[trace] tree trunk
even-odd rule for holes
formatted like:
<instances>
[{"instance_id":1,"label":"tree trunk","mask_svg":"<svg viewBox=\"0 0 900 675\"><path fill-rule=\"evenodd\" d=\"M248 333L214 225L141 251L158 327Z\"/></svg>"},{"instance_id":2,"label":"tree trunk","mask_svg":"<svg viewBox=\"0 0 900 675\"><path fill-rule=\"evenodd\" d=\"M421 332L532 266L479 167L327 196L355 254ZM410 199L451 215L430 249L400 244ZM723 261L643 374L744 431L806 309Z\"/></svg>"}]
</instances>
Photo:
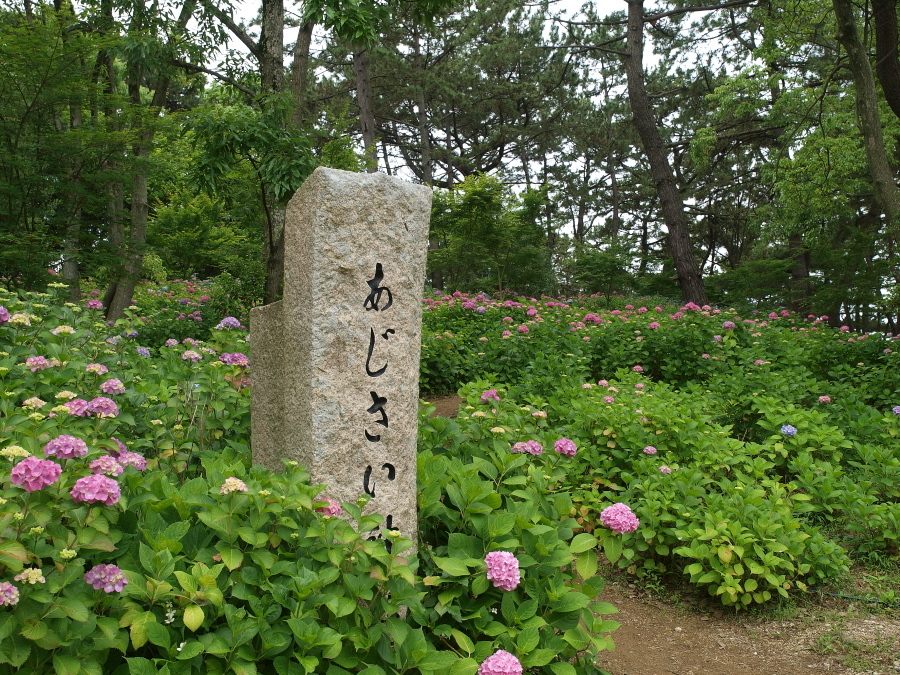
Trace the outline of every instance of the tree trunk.
<instances>
[{"instance_id":1,"label":"tree trunk","mask_svg":"<svg viewBox=\"0 0 900 675\"><path fill-rule=\"evenodd\" d=\"M362 49L354 52L353 57L357 96L357 102L360 112L360 125L368 164L367 170L370 174L378 171L377 150L375 142L375 123L372 98L368 50Z\"/></svg>"},{"instance_id":2,"label":"tree trunk","mask_svg":"<svg viewBox=\"0 0 900 675\"><path fill-rule=\"evenodd\" d=\"M300 129L308 114L307 92L309 83L309 62L312 36L315 23L309 20L300 29L293 53L290 88L294 103L292 114L292 124L296 129Z\"/></svg>"},{"instance_id":3,"label":"tree trunk","mask_svg":"<svg viewBox=\"0 0 900 675\"><path fill-rule=\"evenodd\" d=\"M433 175L431 157L431 150L424 81L424 67L417 25L413 33L414 67L416 78L417 107L419 136L423 179L426 185L431 186L433 181Z\"/></svg>"},{"instance_id":4,"label":"tree trunk","mask_svg":"<svg viewBox=\"0 0 900 675\"><path fill-rule=\"evenodd\" d=\"M885 99L896 116L900 118L900 59L898 59L898 26L895 0L872 0L873 14L875 25L876 47L876 71L880 82L885 93Z\"/></svg>"},{"instance_id":5,"label":"tree trunk","mask_svg":"<svg viewBox=\"0 0 900 675\"><path fill-rule=\"evenodd\" d=\"M643 0L628 0L628 14L627 53L623 58L626 72L629 97L634 117L634 123L649 161L651 172L660 201L664 219L669 235L669 246L684 300L703 305L707 300L705 288L693 255L683 201L676 187L674 177L659 130L653 117L649 99L645 88L642 62L643 52Z\"/></svg>"},{"instance_id":6,"label":"tree trunk","mask_svg":"<svg viewBox=\"0 0 900 675\"><path fill-rule=\"evenodd\" d=\"M860 39L851 5L848 0L833 0L837 21L838 32L836 38L848 54L848 66L852 74L854 83L858 122L863 137L869 171L874 187L876 198L888 221L888 230L894 240L900 227L900 190L896 185L885 148L874 79L866 50Z\"/></svg>"},{"instance_id":7,"label":"tree trunk","mask_svg":"<svg viewBox=\"0 0 900 675\"><path fill-rule=\"evenodd\" d=\"M284 90L284 67L283 63L284 29L284 7L283 0L262 0L262 22L260 38L260 64L261 90L264 95L280 92Z\"/></svg>"},{"instance_id":8,"label":"tree trunk","mask_svg":"<svg viewBox=\"0 0 900 675\"><path fill-rule=\"evenodd\" d=\"M809 266L809 253L803 243L802 234L792 234L789 239L789 251L794 263L791 274L791 308L794 312L806 314L810 308L811 288Z\"/></svg>"}]
</instances>

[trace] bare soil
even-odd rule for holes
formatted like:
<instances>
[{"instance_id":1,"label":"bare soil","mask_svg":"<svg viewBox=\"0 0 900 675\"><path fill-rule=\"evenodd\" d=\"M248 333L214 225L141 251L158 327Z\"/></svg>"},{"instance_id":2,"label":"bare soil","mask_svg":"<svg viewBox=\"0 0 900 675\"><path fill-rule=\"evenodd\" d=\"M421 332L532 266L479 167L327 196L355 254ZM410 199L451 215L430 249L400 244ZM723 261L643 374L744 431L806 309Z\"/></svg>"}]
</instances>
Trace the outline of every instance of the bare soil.
<instances>
[{"instance_id":1,"label":"bare soil","mask_svg":"<svg viewBox=\"0 0 900 675\"><path fill-rule=\"evenodd\" d=\"M658 592L616 577L617 573L610 573L611 578L601 598L617 607L620 613L606 617L619 621L622 626L612 634L616 648L600 655L599 666L613 675L799 675L805 673L826 673L830 675L900 675L900 610L878 611L869 605L840 598L817 596L815 601L792 603L781 611L736 613L697 593L689 586L682 589L658 587ZM433 397L430 403L436 407L435 415L455 417L463 400L458 395Z\"/></svg>"}]
</instances>

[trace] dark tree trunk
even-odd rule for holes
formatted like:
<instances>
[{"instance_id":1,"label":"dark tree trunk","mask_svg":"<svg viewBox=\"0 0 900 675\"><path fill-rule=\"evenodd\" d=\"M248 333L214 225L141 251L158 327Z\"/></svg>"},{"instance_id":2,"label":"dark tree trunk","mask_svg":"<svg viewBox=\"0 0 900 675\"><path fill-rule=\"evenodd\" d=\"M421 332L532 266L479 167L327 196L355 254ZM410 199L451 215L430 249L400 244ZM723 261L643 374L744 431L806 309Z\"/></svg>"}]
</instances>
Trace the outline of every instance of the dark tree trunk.
<instances>
[{"instance_id":1,"label":"dark tree trunk","mask_svg":"<svg viewBox=\"0 0 900 675\"><path fill-rule=\"evenodd\" d=\"M353 57L357 96L357 102L360 112L360 124L368 165L367 170L370 174L378 171L377 154L377 149L375 141L375 123L372 98L368 49L353 52Z\"/></svg>"},{"instance_id":2,"label":"dark tree trunk","mask_svg":"<svg viewBox=\"0 0 900 675\"><path fill-rule=\"evenodd\" d=\"M900 59L898 59L898 31L897 14L895 0L872 0L873 13L875 25L876 47L876 71L880 82L885 93L885 99L896 116L900 118Z\"/></svg>"},{"instance_id":3,"label":"dark tree trunk","mask_svg":"<svg viewBox=\"0 0 900 675\"><path fill-rule=\"evenodd\" d=\"M414 61L414 68L417 80L416 84L418 125L423 179L426 185L431 186L433 181L433 172L432 168L430 134L428 122L424 77L424 66L419 37L418 27L415 27L413 37Z\"/></svg>"},{"instance_id":4,"label":"dark tree trunk","mask_svg":"<svg viewBox=\"0 0 900 675\"><path fill-rule=\"evenodd\" d=\"M300 129L308 114L308 107L307 94L309 83L309 63L312 33L315 25L313 21L308 21L301 27L294 48L291 70L291 80L290 84L294 105L292 113L292 123L295 129Z\"/></svg>"},{"instance_id":5,"label":"dark tree trunk","mask_svg":"<svg viewBox=\"0 0 900 675\"><path fill-rule=\"evenodd\" d=\"M811 289L809 263L809 253L804 245L802 235L794 234L789 237L789 251L794 263L791 273L791 309L795 312L806 314L810 308Z\"/></svg>"},{"instance_id":6,"label":"dark tree trunk","mask_svg":"<svg viewBox=\"0 0 900 675\"><path fill-rule=\"evenodd\" d=\"M838 30L836 39L847 52L848 58L847 64L852 74L854 83L858 123L863 137L868 166L876 197L888 221L888 230L895 241L900 227L900 190L896 185L885 148L874 79L867 52L859 36L852 7L848 0L833 0Z\"/></svg>"},{"instance_id":7,"label":"dark tree trunk","mask_svg":"<svg viewBox=\"0 0 900 675\"><path fill-rule=\"evenodd\" d=\"M703 305L707 300L705 288L692 251L687 221L681 196L677 189L673 172L654 118L644 83L644 75L642 63L643 49L643 0L628 0L628 26L626 54L624 59L629 97L634 117L634 123L649 161L651 172L660 201L664 221L668 230L669 249L673 260L684 300Z\"/></svg>"},{"instance_id":8,"label":"dark tree trunk","mask_svg":"<svg viewBox=\"0 0 900 675\"><path fill-rule=\"evenodd\" d=\"M283 39L284 31L284 9L283 0L263 0L262 7L262 22L260 38L260 72L262 93L266 95L283 91L284 87L284 60L283 51L284 43Z\"/></svg>"}]
</instances>

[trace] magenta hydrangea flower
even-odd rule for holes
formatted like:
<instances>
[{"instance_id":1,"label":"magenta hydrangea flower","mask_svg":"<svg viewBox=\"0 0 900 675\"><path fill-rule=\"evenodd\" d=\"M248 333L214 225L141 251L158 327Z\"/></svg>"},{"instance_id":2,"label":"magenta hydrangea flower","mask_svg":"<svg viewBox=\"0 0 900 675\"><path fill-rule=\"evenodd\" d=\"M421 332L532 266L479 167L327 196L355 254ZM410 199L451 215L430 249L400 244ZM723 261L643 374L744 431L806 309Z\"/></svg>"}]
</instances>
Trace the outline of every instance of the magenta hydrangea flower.
<instances>
[{"instance_id":1,"label":"magenta hydrangea flower","mask_svg":"<svg viewBox=\"0 0 900 675\"><path fill-rule=\"evenodd\" d=\"M134 467L138 471L146 470L147 464L145 457L137 453L125 450L120 452L116 458L117 461L125 467L130 466Z\"/></svg>"},{"instance_id":2,"label":"magenta hydrangea flower","mask_svg":"<svg viewBox=\"0 0 900 675\"><path fill-rule=\"evenodd\" d=\"M60 459L70 459L80 457L84 457L88 452L88 446L84 441L76 437L69 435L61 435L47 443L43 448L47 457L54 456Z\"/></svg>"},{"instance_id":3,"label":"magenta hydrangea flower","mask_svg":"<svg viewBox=\"0 0 900 675\"><path fill-rule=\"evenodd\" d=\"M92 299L87 301L86 306L89 309L103 309L103 304L100 300Z\"/></svg>"},{"instance_id":4,"label":"magenta hydrangea flower","mask_svg":"<svg viewBox=\"0 0 900 675\"><path fill-rule=\"evenodd\" d=\"M97 590L102 590L107 593L121 592L128 582L120 568L112 564L101 564L95 566L84 575L84 581Z\"/></svg>"},{"instance_id":5,"label":"magenta hydrangea flower","mask_svg":"<svg viewBox=\"0 0 900 675\"><path fill-rule=\"evenodd\" d=\"M520 333L524 334L528 334L530 331L529 327L523 324L524 325L519 325L516 330Z\"/></svg>"},{"instance_id":6,"label":"magenta hydrangea flower","mask_svg":"<svg viewBox=\"0 0 900 675\"><path fill-rule=\"evenodd\" d=\"M540 442L533 440L522 442L518 442L512 445L511 451L515 453L527 453L536 456L542 454L543 448Z\"/></svg>"},{"instance_id":7,"label":"magenta hydrangea flower","mask_svg":"<svg viewBox=\"0 0 900 675\"><path fill-rule=\"evenodd\" d=\"M322 497L317 500L327 502L326 506L316 508L315 510L326 516L339 516L343 511L339 502L328 497Z\"/></svg>"},{"instance_id":8,"label":"magenta hydrangea flower","mask_svg":"<svg viewBox=\"0 0 900 675\"><path fill-rule=\"evenodd\" d=\"M12 606L17 604L19 600L19 592L16 586L9 582L0 582L0 606Z\"/></svg>"},{"instance_id":9,"label":"magenta hydrangea flower","mask_svg":"<svg viewBox=\"0 0 900 675\"><path fill-rule=\"evenodd\" d=\"M6 307L0 305L0 326L8 322L10 318L10 315Z\"/></svg>"},{"instance_id":10,"label":"magenta hydrangea flower","mask_svg":"<svg viewBox=\"0 0 900 675\"><path fill-rule=\"evenodd\" d=\"M59 464L49 460L44 460L31 456L25 458L12 469L10 479L12 483L20 485L29 493L39 490L54 483L59 479L62 468Z\"/></svg>"},{"instance_id":11,"label":"magenta hydrangea flower","mask_svg":"<svg viewBox=\"0 0 900 675\"><path fill-rule=\"evenodd\" d=\"M93 474L101 474L112 477L120 475L124 470L124 466L118 462L116 458L111 455L104 455L93 461L89 465Z\"/></svg>"},{"instance_id":12,"label":"magenta hydrangea flower","mask_svg":"<svg viewBox=\"0 0 900 675\"><path fill-rule=\"evenodd\" d=\"M70 493L74 502L104 503L109 506L117 503L120 497L120 489L118 483L111 478L100 474L94 474L81 478L76 481Z\"/></svg>"},{"instance_id":13,"label":"magenta hydrangea flower","mask_svg":"<svg viewBox=\"0 0 900 675\"><path fill-rule=\"evenodd\" d=\"M91 400L88 407L89 412L93 413L101 417L115 417L119 414L119 410L115 402L111 399L100 396Z\"/></svg>"},{"instance_id":14,"label":"magenta hydrangea flower","mask_svg":"<svg viewBox=\"0 0 900 675\"><path fill-rule=\"evenodd\" d=\"M495 551L487 554L485 561L487 568L487 579L493 583L494 587L507 591L511 591L515 589L520 582L519 562L513 553L504 551Z\"/></svg>"},{"instance_id":15,"label":"magenta hydrangea flower","mask_svg":"<svg viewBox=\"0 0 900 675\"><path fill-rule=\"evenodd\" d=\"M481 394L480 398L481 402L487 402L490 398L499 402L501 400L496 389L489 389Z\"/></svg>"},{"instance_id":16,"label":"magenta hydrangea flower","mask_svg":"<svg viewBox=\"0 0 900 675\"><path fill-rule=\"evenodd\" d=\"M650 445L647 446L643 448L643 452L648 455L653 455L657 454L657 450L654 446Z\"/></svg>"},{"instance_id":17,"label":"magenta hydrangea flower","mask_svg":"<svg viewBox=\"0 0 900 675\"><path fill-rule=\"evenodd\" d=\"M623 503L615 503L602 511L600 517L601 523L617 534L621 534L633 532L639 527L639 520L628 506Z\"/></svg>"},{"instance_id":18,"label":"magenta hydrangea flower","mask_svg":"<svg viewBox=\"0 0 900 675\"><path fill-rule=\"evenodd\" d=\"M522 665L514 655L504 650L499 650L483 661L478 670L476 675L522 675L523 669Z\"/></svg>"},{"instance_id":19,"label":"magenta hydrangea flower","mask_svg":"<svg viewBox=\"0 0 900 675\"><path fill-rule=\"evenodd\" d=\"M654 321L648 324L648 329L654 330L660 328L660 324L659 323Z\"/></svg>"},{"instance_id":20,"label":"magenta hydrangea flower","mask_svg":"<svg viewBox=\"0 0 900 675\"><path fill-rule=\"evenodd\" d=\"M577 451L577 446L572 440L565 438L561 438L554 443L554 448L558 453L568 457L574 457Z\"/></svg>"},{"instance_id":21,"label":"magenta hydrangea flower","mask_svg":"<svg viewBox=\"0 0 900 675\"><path fill-rule=\"evenodd\" d=\"M103 382L99 387L101 391L106 394L113 395L121 394L125 393L125 388L123 383L118 378L112 378Z\"/></svg>"},{"instance_id":22,"label":"magenta hydrangea flower","mask_svg":"<svg viewBox=\"0 0 900 675\"><path fill-rule=\"evenodd\" d=\"M736 326L735 322L730 321L726 321L722 323L722 328L726 330L733 330Z\"/></svg>"}]
</instances>

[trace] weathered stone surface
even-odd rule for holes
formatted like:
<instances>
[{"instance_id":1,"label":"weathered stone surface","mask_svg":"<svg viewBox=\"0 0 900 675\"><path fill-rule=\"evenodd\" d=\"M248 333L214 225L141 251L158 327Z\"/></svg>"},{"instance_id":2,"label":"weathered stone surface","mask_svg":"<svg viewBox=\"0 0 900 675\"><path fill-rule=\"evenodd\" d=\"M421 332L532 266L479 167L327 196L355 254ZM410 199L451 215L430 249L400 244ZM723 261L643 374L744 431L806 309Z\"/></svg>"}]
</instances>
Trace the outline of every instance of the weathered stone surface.
<instances>
[{"instance_id":1,"label":"weathered stone surface","mask_svg":"<svg viewBox=\"0 0 900 675\"><path fill-rule=\"evenodd\" d=\"M354 501L366 491L372 496L368 510L391 518L389 525L414 538L416 523L416 449L422 289L424 280L431 198L431 190L380 174L361 174L318 168L289 202L286 223L285 290L282 302L251 311L251 342L253 359L251 409L253 462L281 471L283 458L295 460L309 468L313 481L328 485L323 494L342 502Z\"/></svg>"}]
</instances>

